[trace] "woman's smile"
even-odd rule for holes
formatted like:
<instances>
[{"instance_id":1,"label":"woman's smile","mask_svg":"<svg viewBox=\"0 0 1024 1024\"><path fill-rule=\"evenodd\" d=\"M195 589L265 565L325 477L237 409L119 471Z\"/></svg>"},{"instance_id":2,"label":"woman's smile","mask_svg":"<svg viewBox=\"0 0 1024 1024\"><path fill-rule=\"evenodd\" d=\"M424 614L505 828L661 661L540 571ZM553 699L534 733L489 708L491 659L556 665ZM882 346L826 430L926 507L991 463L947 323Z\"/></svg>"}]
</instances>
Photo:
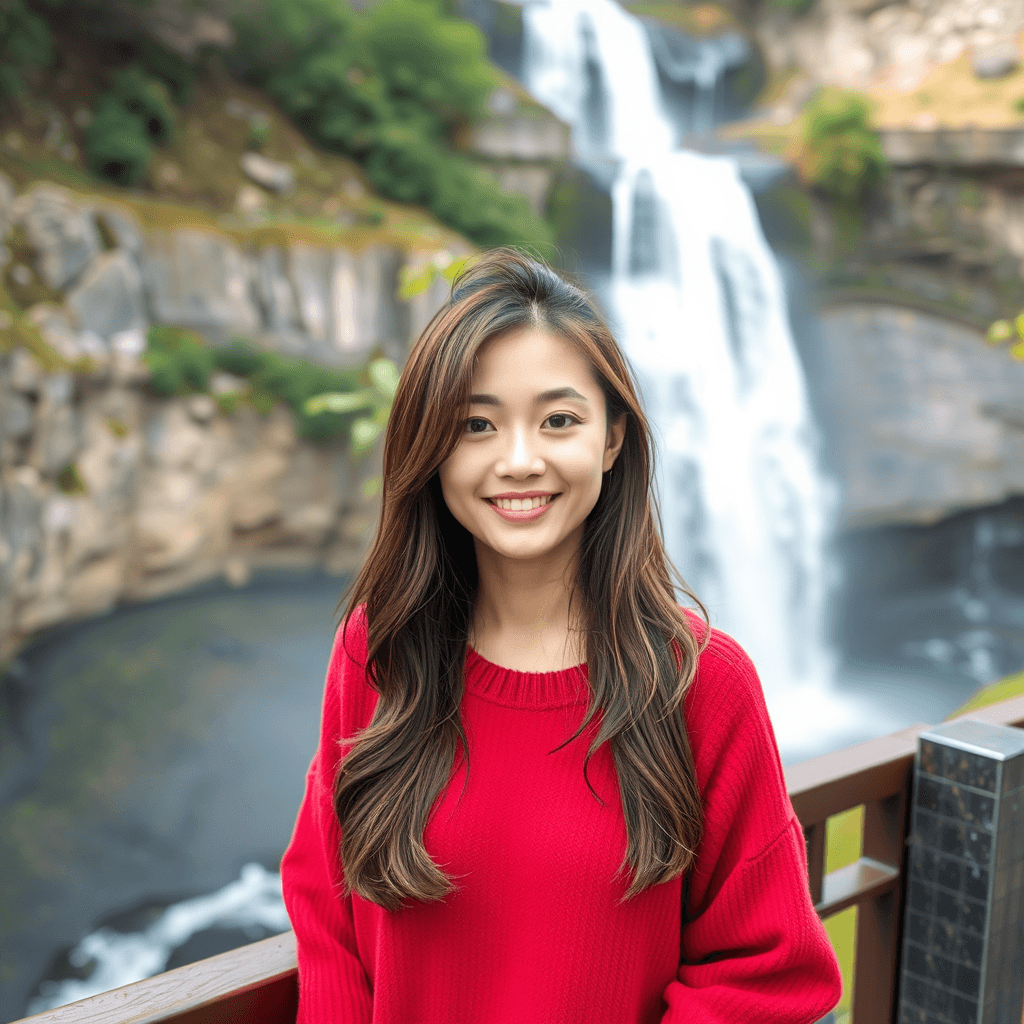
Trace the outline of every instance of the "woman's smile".
<instances>
[{"instance_id":1,"label":"woman's smile","mask_svg":"<svg viewBox=\"0 0 1024 1024\"><path fill-rule=\"evenodd\" d=\"M550 494L545 495L517 497L499 496L486 499L495 511L505 519L511 521L531 521L540 517L550 506L557 496Z\"/></svg>"}]
</instances>

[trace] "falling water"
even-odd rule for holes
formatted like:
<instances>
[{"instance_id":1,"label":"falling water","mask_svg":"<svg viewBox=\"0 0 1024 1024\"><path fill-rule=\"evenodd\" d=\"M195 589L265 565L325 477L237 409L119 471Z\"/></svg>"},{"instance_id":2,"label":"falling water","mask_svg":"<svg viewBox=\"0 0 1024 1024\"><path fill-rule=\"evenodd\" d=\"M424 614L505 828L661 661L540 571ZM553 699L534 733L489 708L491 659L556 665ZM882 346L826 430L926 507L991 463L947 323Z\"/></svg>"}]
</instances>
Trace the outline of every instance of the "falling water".
<instances>
[{"instance_id":1,"label":"falling water","mask_svg":"<svg viewBox=\"0 0 1024 1024\"><path fill-rule=\"evenodd\" d=\"M618 167L613 188L613 266L608 298L625 349L638 375L659 443L659 488L665 538L670 557L711 611L712 622L740 639L759 668L783 750L793 756L807 743L807 721L813 722L819 750L823 731L848 732L853 708L831 690L833 659L822 637L827 572L823 554L830 521L831 492L816 468L816 440L803 377L789 329L784 290L777 266L761 232L753 203L733 161L678 149L675 121L661 90L648 31L611 0L553 0L526 6L524 80L532 93L573 126L577 157L583 164L614 161ZM716 60L689 58L696 86L711 96L728 61L722 52Z\"/></svg>"}]
</instances>

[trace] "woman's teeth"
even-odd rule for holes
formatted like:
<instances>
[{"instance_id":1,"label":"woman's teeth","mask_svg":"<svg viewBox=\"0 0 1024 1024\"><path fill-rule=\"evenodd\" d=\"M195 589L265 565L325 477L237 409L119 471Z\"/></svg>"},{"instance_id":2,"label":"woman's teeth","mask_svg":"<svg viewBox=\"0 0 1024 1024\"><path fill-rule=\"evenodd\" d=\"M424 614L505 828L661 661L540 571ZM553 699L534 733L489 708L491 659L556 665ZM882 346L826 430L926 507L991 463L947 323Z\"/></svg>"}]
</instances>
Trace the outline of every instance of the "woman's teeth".
<instances>
[{"instance_id":1,"label":"woman's teeth","mask_svg":"<svg viewBox=\"0 0 1024 1024\"><path fill-rule=\"evenodd\" d=\"M548 504L555 495L545 495L545 496L523 499L519 499L499 498L491 499L493 503L503 510L518 511L530 510Z\"/></svg>"}]
</instances>

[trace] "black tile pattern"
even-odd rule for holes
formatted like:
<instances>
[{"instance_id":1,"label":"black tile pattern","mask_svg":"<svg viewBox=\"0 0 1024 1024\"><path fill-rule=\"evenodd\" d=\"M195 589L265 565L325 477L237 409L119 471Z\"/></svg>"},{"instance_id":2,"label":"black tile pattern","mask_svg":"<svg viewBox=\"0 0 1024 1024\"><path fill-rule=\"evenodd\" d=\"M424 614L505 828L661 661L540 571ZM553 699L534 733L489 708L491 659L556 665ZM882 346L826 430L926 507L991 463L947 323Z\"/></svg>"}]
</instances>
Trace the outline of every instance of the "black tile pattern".
<instances>
[{"instance_id":1,"label":"black tile pattern","mask_svg":"<svg viewBox=\"0 0 1024 1024\"><path fill-rule=\"evenodd\" d=\"M1009 730L1018 736L996 735L976 723L952 723L925 734L920 741L914 780L901 976L897 1019L900 1024L1020 1024L1024 994L1024 730ZM991 756L985 756L985 735L996 738ZM957 741L969 743L975 750L964 750Z\"/></svg>"}]
</instances>

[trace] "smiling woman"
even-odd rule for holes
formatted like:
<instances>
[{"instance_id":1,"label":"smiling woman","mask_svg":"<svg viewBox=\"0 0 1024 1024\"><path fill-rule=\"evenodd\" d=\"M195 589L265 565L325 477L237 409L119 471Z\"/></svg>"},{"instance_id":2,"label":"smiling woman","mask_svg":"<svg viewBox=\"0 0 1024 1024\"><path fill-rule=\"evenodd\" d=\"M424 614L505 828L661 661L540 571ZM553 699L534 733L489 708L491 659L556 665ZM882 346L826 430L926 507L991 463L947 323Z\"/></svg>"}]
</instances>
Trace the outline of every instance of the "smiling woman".
<instances>
[{"instance_id":1,"label":"smiling woman","mask_svg":"<svg viewBox=\"0 0 1024 1024\"><path fill-rule=\"evenodd\" d=\"M569 598L587 518L600 498L603 474L611 471L624 441L626 414L609 424L602 389L587 359L566 340L546 330L528 329L488 339L476 353L465 429L456 448L438 469L442 494L449 511L473 538L479 581L469 639L473 648L501 665L527 671L560 669L586 660L585 649L569 613Z\"/></svg>"},{"instance_id":2,"label":"smiling woman","mask_svg":"<svg viewBox=\"0 0 1024 1024\"><path fill-rule=\"evenodd\" d=\"M652 504L652 440L629 368L589 296L545 267L511 250L498 250L466 270L409 355L386 432L381 517L373 547L354 586L327 670L319 745L282 870L283 895L297 936L301 1024L323 1021L647 1024L662 1022L809 1024L836 1004L839 968L809 897L803 836L790 803L757 674L739 646L677 603Z\"/></svg>"}]
</instances>

